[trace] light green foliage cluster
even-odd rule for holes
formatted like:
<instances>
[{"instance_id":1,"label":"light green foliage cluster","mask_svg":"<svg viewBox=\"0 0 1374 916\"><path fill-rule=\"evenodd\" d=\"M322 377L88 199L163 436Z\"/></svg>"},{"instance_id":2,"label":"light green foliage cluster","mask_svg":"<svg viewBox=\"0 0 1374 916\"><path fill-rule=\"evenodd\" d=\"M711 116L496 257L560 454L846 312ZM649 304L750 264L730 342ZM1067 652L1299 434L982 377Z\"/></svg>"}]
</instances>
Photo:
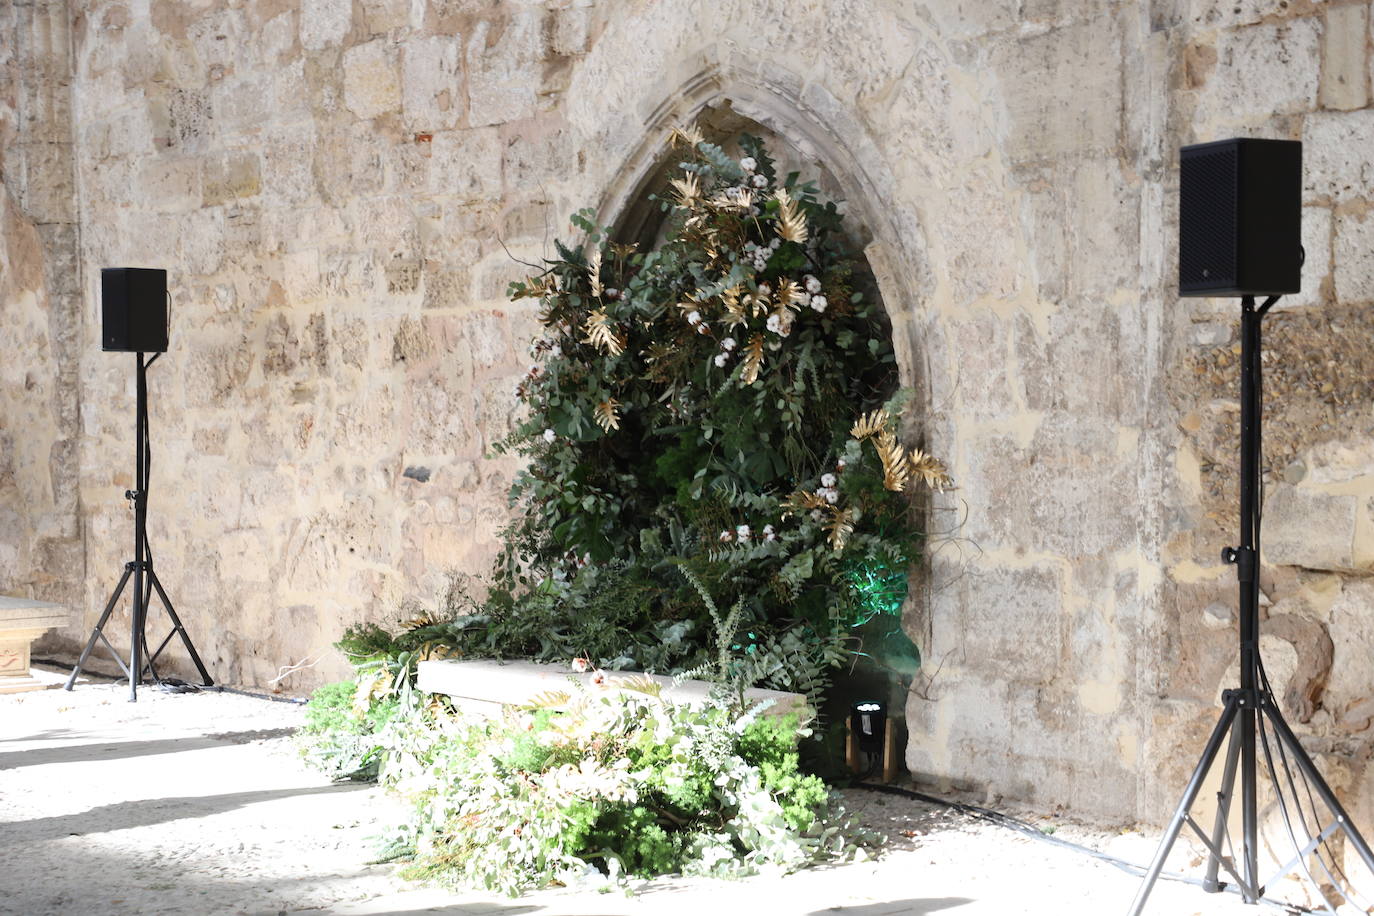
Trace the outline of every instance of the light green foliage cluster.
<instances>
[{"instance_id":1,"label":"light green foliage cluster","mask_svg":"<svg viewBox=\"0 0 1374 916\"><path fill-rule=\"evenodd\" d=\"M800 729L796 717L773 718L745 712L720 696L700 708L671 704L647 678L613 679L606 685L545 695L535 708L512 710L498 718L475 722L416 706L389 727L383 781L414 800L417 811L400 844L413 850L412 874L512 893L553 883L622 884L629 878L675 873L725 876L745 874L766 866L792 870L820 860L860 854L842 827L823 782L799 771L796 759Z\"/></svg>"},{"instance_id":2,"label":"light green foliage cluster","mask_svg":"<svg viewBox=\"0 0 1374 916\"><path fill-rule=\"evenodd\" d=\"M396 713L397 702L394 698L357 704L358 685L354 680L322 686L313 693L306 707L304 724L300 731L303 752L310 763L333 778L372 779L376 777L384 752L379 736Z\"/></svg>"}]
</instances>

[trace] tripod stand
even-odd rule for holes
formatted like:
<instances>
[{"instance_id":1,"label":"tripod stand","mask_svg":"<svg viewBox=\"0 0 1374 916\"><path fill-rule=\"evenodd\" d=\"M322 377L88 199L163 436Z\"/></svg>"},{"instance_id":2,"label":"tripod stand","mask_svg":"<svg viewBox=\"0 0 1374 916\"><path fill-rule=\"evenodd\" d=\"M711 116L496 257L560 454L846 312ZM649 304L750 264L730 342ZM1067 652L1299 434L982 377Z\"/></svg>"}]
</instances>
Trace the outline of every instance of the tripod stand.
<instances>
[{"instance_id":1,"label":"tripod stand","mask_svg":"<svg viewBox=\"0 0 1374 916\"><path fill-rule=\"evenodd\" d=\"M133 502L135 517L134 560L126 563L121 577L64 688L71 691L98 640L103 642L130 681L130 702L137 701L137 688L146 673L158 679L154 664L175 635L180 636L205 685L213 687L213 683L155 572L146 530L148 485L151 451L149 438L146 371L160 354L155 354L145 362L143 353L138 351L136 387L136 489L125 491L125 498ZM102 631L132 576L133 583L130 658L127 666ZM173 625L173 629L151 655L146 650L146 617L153 589L157 593Z\"/></svg>"},{"instance_id":2,"label":"tripod stand","mask_svg":"<svg viewBox=\"0 0 1374 916\"><path fill-rule=\"evenodd\" d=\"M1339 883L1319 852L1340 831L1370 869L1374 872L1374 855L1285 721L1274 699L1259 652L1259 552L1262 509L1260 499L1262 443L1261 428L1261 321L1279 297L1271 296L1257 309L1253 295L1242 299L1240 522L1240 546L1222 550L1223 561L1236 565L1239 585L1240 688L1223 692L1224 707L1132 905L1130 916L1139 915L1184 824L1191 828L1209 852L1204 890L1217 893L1226 885L1217 878L1221 868L1233 879L1246 903L1258 903L1268 884L1299 869L1309 882L1317 884L1307 861L1315 852L1320 869L1334 886ZM1260 881L1258 866L1257 737L1295 855L1264 883ZM1212 833L1208 836L1189 813L1228 734L1229 740ZM1223 853L1229 842L1229 816L1238 776L1242 819L1242 863ZM1313 828L1289 764L1291 758L1305 787ZM1331 820L1323 826L1313 791L1326 808ZM1298 815L1295 823L1284 795L1285 781ZM1345 877L1333 855L1334 871ZM1275 755L1286 779L1281 782Z\"/></svg>"}]
</instances>

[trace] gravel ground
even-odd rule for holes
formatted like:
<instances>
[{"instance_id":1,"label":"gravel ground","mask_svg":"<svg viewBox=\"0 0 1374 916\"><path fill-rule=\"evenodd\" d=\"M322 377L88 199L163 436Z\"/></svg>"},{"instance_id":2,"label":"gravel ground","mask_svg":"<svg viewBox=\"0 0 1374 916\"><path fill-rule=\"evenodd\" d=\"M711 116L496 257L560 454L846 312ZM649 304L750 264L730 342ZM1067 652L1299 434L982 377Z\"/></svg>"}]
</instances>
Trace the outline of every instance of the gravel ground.
<instances>
[{"instance_id":1,"label":"gravel ground","mask_svg":"<svg viewBox=\"0 0 1374 916\"><path fill-rule=\"evenodd\" d=\"M0 697L0 914L273 914L311 911L344 914L599 914L747 913L870 916L940 913L968 916L1125 913L1139 880L1101 861L992 824L902 797L851 789L846 805L890 840L875 861L730 882L672 878L651 882L632 897L565 891L540 892L516 900L418 887L396 879L390 866L368 865L375 835L404 814L399 804L368 786L332 784L302 766L289 736L304 714L299 705L225 693L169 694L146 688L135 705L126 701L127 688L92 682L69 693L55 689ZM1206 916L1279 911L1245 907L1232 895L1207 895L1188 885L1160 882L1147 913ZM1102 832L1052 819L1037 820L1055 834L1136 862L1149 860L1155 839L1132 832Z\"/></svg>"}]
</instances>

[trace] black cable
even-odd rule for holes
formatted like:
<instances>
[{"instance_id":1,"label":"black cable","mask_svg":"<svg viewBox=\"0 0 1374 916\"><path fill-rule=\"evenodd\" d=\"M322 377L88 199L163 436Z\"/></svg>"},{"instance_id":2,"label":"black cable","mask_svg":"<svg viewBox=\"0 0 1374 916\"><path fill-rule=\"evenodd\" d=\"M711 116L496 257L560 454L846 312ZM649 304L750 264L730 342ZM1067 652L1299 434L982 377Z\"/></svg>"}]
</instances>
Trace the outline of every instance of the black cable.
<instances>
[{"instance_id":1,"label":"black cable","mask_svg":"<svg viewBox=\"0 0 1374 916\"><path fill-rule=\"evenodd\" d=\"M1083 845L1047 834L1033 825L988 808L952 801L901 787L863 782L850 784L855 788L912 798L927 804L947 808L961 814L1030 836L1043 842L1079 853L1104 862L1136 876L1144 876L1147 868L1110 855ZM1303 906L1261 897L1258 902L1281 909L1291 914L1308 914L1318 912ZM1176 873L1161 872L1158 878L1203 887L1204 881ZM1239 894L1239 888L1229 882L1222 885L1225 892Z\"/></svg>"}]
</instances>

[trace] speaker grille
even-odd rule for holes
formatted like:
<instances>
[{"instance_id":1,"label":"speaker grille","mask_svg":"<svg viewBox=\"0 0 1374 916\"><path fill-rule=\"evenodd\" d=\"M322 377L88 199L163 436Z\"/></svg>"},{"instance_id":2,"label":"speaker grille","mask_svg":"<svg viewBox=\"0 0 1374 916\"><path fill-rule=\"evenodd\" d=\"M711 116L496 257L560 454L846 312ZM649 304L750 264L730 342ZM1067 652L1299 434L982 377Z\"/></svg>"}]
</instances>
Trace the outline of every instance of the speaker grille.
<instances>
[{"instance_id":1,"label":"speaker grille","mask_svg":"<svg viewBox=\"0 0 1374 916\"><path fill-rule=\"evenodd\" d=\"M1238 225L1237 203L1238 153L1235 145L1214 151L1183 157L1180 168L1180 201L1179 279L1181 288L1217 288L1233 286L1237 278L1237 251Z\"/></svg>"}]
</instances>

